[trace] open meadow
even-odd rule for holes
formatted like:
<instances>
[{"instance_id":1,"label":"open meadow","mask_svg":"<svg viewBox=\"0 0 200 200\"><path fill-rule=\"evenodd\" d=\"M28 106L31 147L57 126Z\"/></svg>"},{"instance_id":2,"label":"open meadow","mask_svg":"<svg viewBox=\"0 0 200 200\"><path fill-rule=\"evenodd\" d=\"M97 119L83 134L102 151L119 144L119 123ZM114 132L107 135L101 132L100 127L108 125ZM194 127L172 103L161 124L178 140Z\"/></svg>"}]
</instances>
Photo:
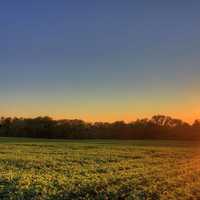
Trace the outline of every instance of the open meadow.
<instances>
[{"instance_id":1,"label":"open meadow","mask_svg":"<svg viewBox=\"0 0 200 200\"><path fill-rule=\"evenodd\" d=\"M186 199L190 200L195 199L200 199L200 143L196 142L174 141L139 141L95 140L55 140L15 138L0 138L0 199L28 200L33 199L49 199L53 200L60 199L134 199L138 200L149 199L155 200L164 199Z\"/></svg>"}]
</instances>

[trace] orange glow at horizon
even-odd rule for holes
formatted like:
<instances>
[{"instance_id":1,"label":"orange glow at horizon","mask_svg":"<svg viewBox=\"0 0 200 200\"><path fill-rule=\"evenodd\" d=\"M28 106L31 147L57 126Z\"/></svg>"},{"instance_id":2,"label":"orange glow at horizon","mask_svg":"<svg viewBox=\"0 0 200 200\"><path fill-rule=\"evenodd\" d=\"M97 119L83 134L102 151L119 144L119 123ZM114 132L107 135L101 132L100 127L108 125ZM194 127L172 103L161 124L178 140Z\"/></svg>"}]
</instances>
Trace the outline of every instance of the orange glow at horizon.
<instances>
[{"instance_id":1,"label":"orange glow at horizon","mask_svg":"<svg viewBox=\"0 0 200 200\"><path fill-rule=\"evenodd\" d=\"M200 117L197 112L195 113L190 114L192 115L185 115L181 113L153 113L146 115L141 115L143 114L138 115L130 114L124 114L116 116L116 115L109 114L105 116L101 115L59 115L42 114L34 115L23 115L25 116L19 115L12 115L17 117L32 118L40 116L48 116L56 120L67 119L78 119L83 120L87 122L110 122L121 121L130 122L134 121L138 119L146 118L150 119L152 116L156 115L160 115L171 116L169 117L180 119L191 124L195 121L193 120L199 119Z\"/></svg>"}]
</instances>

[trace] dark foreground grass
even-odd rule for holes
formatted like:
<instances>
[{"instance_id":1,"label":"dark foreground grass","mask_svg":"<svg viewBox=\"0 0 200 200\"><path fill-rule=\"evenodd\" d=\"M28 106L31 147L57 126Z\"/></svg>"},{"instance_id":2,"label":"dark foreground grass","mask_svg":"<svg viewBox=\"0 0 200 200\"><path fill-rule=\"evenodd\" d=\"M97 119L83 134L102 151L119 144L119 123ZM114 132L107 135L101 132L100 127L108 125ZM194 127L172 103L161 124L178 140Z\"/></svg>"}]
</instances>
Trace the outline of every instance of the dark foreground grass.
<instances>
[{"instance_id":1,"label":"dark foreground grass","mask_svg":"<svg viewBox=\"0 0 200 200\"><path fill-rule=\"evenodd\" d=\"M170 141L124 141L102 140L75 141L57 140L43 140L19 138L0 138L0 199L28 200L33 199L37 200L42 199L49 199L53 200L60 199L134 199L138 200L147 199L157 200L162 199L178 199L185 200L200 199L200 153L199 149L200 143L196 142Z\"/></svg>"}]
</instances>

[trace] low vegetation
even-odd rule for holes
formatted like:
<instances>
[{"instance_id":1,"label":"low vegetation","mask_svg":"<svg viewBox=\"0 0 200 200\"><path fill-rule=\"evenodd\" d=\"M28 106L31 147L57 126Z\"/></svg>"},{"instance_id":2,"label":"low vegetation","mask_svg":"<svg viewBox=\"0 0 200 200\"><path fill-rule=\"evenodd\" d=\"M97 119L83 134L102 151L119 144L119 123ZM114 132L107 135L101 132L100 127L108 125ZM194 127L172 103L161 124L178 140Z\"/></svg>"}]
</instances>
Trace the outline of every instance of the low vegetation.
<instances>
[{"instance_id":1,"label":"low vegetation","mask_svg":"<svg viewBox=\"0 0 200 200\"><path fill-rule=\"evenodd\" d=\"M0 138L0 199L26 200L35 199L33 200L47 199L51 200L76 199L130 199L143 200L147 199L152 200L171 200L175 199L185 200L200 199L200 165L199 142L162 141L158 140L154 141L150 140L121 141L111 140L58 140L36 139L12 138Z\"/></svg>"}]
</instances>

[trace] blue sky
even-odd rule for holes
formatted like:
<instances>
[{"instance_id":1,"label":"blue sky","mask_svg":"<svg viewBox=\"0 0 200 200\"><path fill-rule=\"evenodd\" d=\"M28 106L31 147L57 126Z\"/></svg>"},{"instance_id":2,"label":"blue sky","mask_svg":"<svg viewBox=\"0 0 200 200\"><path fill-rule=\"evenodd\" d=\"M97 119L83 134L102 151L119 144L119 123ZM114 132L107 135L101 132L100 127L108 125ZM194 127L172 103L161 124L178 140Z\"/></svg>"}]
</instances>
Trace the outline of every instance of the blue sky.
<instances>
[{"instance_id":1,"label":"blue sky","mask_svg":"<svg viewBox=\"0 0 200 200\"><path fill-rule=\"evenodd\" d=\"M28 1L22 0L9 0L0 3L0 105L1 115L12 116L25 116L49 115L56 118L82 118L88 120L112 121L121 119L128 120L133 120L137 117L148 117L157 113L173 115L190 121L199 116L200 110L198 103L200 99L198 92L200 88L199 78L200 74L200 22L200 2L196 0L188 1L135 1L131 0L123 1L99 1L33 0Z\"/></svg>"}]
</instances>

